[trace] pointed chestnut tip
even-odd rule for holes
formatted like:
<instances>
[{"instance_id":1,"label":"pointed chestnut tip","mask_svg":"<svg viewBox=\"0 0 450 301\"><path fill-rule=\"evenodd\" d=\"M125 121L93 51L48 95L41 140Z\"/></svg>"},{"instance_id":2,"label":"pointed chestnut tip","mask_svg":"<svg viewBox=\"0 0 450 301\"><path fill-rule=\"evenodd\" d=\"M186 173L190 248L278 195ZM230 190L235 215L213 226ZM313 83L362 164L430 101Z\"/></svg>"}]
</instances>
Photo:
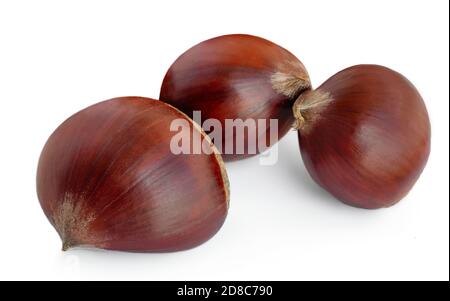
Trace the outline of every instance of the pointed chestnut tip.
<instances>
[{"instance_id":1,"label":"pointed chestnut tip","mask_svg":"<svg viewBox=\"0 0 450 301\"><path fill-rule=\"evenodd\" d=\"M66 241L64 241L62 245L62 251L64 251L64 252L73 247L74 246L70 243Z\"/></svg>"}]
</instances>

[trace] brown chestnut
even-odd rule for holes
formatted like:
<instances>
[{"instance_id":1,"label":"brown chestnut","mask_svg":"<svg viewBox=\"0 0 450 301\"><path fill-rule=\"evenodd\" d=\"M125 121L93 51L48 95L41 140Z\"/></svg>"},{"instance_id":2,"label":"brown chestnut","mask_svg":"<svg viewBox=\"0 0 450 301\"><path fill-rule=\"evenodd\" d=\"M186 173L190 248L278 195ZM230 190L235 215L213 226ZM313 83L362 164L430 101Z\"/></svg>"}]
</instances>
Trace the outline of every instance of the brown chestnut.
<instances>
[{"instance_id":1,"label":"brown chestnut","mask_svg":"<svg viewBox=\"0 0 450 301\"><path fill-rule=\"evenodd\" d=\"M176 60L169 69L163 81L160 94L160 99L174 106L193 118L193 111L200 111L202 120L219 120L221 127L221 138L211 136L225 160L237 160L254 155L267 149L289 131L295 121L291 112L293 103L302 92L310 88L309 76L304 66L295 56L285 49L269 41L259 37L241 34L234 34L213 38L200 43L189 49ZM237 123L227 129L226 120L248 120L251 124ZM211 128L204 127L205 131L210 134ZM271 121L277 122L277 129ZM240 150L237 145L244 145Z\"/></svg>"},{"instance_id":2,"label":"brown chestnut","mask_svg":"<svg viewBox=\"0 0 450 301\"><path fill-rule=\"evenodd\" d=\"M48 140L40 157L37 174L37 191L39 200L45 214L60 236L65 250L74 246L83 246L114 250L144 252L174 251L194 247L207 240L217 232L223 223L228 210L228 182L221 157L205 133L180 111L161 101L138 97L123 97L105 101L89 107L75 114L58 127ZM203 145L210 153L176 155L171 151L170 143L173 136L170 127L173 120L184 120L189 124L192 135L197 134L210 142Z\"/></svg>"},{"instance_id":3,"label":"brown chestnut","mask_svg":"<svg viewBox=\"0 0 450 301\"><path fill-rule=\"evenodd\" d=\"M413 85L402 75L385 67L374 65L357 65L339 72L323 83L318 89L302 94L295 103L293 109L297 122L299 141L302 157L307 169L314 180L341 201L354 206L365 208L377 208L391 206L400 200L412 187L421 173L427 161L430 150L430 124L426 108L421 96Z\"/></svg>"}]
</instances>

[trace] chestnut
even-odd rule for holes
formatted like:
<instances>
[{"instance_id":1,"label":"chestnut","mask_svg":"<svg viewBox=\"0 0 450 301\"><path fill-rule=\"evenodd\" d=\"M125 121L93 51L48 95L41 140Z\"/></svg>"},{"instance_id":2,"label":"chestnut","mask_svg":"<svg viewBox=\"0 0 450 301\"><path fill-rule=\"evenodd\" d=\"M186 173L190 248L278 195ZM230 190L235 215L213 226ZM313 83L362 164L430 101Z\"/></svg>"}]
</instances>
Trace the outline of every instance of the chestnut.
<instances>
[{"instance_id":1,"label":"chestnut","mask_svg":"<svg viewBox=\"0 0 450 301\"><path fill-rule=\"evenodd\" d=\"M64 250L76 246L82 246L124 251L147 252L177 251L194 247L207 240L219 230L227 215L229 192L227 177L221 157L204 132L180 111L161 101L139 97L121 97L96 104L76 113L59 126L46 143L39 160L37 175L37 194L44 213L61 238ZM203 146L209 153L175 155L169 145L174 134L170 129L173 120L181 120L190 125L190 135L199 135L208 141Z\"/></svg>"},{"instance_id":2,"label":"chestnut","mask_svg":"<svg viewBox=\"0 0 450 301\"><path fill-rule=\"evenodd\" d=\"M388 68L376 65L357 65L341 71L331 77L315 90L304 93L296 101L292 109L297 119L298 136L302 157L308 171L314 180L341 201L354 206L365 208L377 208L392 206L408 193L420 175L427 161L430 150L430 123L425 105L418 91L404 76Z\"/></svg>"},{"instance_id":3,"label":"chestnut","mask_svg":"<svg viewBox=\"0 0 450 301\"><path fill-rule=\"evenodd\" d=\"M161 87L160 99L178 108L199 123L194 116L195 111L201 112L201 120L219 120L221 137L211 137L226 161L242 159L263 152L289 131L295 121L291 112L293 103L300 94L310 88L310 79L304 66L295 56L285 49L263 38L241 34L233 34L216 37L202 42L194 46L181 55L171 66L166 74ZM245 122L234 124L234 129L227 130L226 120L240 120ZM211 128L204 126L204 130L211 135ZM254 121L250 127L245 120ZM239 145L244 146L240 150Z\"/></svg>"}]
</instances>

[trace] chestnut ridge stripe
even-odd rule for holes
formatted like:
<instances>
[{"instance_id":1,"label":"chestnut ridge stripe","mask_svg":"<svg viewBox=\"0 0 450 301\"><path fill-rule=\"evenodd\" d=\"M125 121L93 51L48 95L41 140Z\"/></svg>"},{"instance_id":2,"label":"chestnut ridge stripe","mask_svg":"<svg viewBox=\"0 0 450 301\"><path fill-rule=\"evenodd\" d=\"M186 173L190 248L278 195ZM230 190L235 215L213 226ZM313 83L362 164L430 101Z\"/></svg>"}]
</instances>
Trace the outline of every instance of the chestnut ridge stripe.
<instances>
[{"instance_id":1,"label":"chestnut ridge stripe","mask_svg":"<svg viewBox=\"0 0 450 301\"><path fill-rule=\"evenodd\" d=\"M195 130L199 131L203 139L207 140L211 149L213 150L213 153L219 165L225 191L226 199L227 209L229 208L230 196L230 184L225 165L222 157L220 153L215 146L208 135L203 131L202 127L192 120L188 115L177 109L169 104L167 104L167 105L175 110L185 117L188 122L190 122Z\"/></svg>"}]
</instances>

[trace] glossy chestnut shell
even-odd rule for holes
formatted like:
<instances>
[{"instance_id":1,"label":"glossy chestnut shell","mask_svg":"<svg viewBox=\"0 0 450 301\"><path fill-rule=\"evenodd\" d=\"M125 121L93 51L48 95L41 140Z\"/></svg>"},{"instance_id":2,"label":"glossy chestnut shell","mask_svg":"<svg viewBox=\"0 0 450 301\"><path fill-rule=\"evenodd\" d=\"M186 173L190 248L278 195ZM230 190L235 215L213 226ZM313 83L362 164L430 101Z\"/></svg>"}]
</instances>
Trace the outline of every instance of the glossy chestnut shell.
<instances>
[{"instance_id":1,"label":"glossy chestnut shell","mask_svg":"<svg viewBox=\"0 0 450 301\"><path fill-rule=\"evenodd\" d=\"M295 120L292 115L292 106L296 98L304 91L310 89L310 82L308 74L304 66L295 56L285 49L265 39L250 35L236 34L216 37L200 43L185 52L172 64L163 81L160 94L160 99L176 107L192 118L194 111L200 111L202 120L213 119L220 121L222 128L222 141L213 141L222 153L225 160L238 160L254 155L265 150L277 141L270 133L270 118L278 122L278 130L271 129L280 138L286 134ZM244 131L225 131L225 119L232 120L240 119L245 120L250 119L256 121L256 128L252 129L244 126L236 126ZM245 145L241 151L235 147L241 140ZM232 152L225 152L226 145L231 145ZM257 120L265 120L265 125L258 124ZM261 137L265 137L265 143L260 143ZM260 150L259 145L265 145ZM203 128L208 132L210 128ZM252 152L255 147L257 152Z\"/></svg>"},{"instance_id":2,"label":"glossy chestnut shell","mask_svg":"<svg viewBox=\"0 0 450 301\"><path fill-rule=\"evenodd\" d=\"M175 119L185 120L207 140L206 134L200 132L188 117L174 108L160 101L138 97L122 97L98 103L75 114L58 127L48 140L40 157L37 175L37 193L44 212L61 237L64 249L75 246L83 246L125 251L148 252L174 251L194 247L207 240L218 231L226 217L228 205L228 181L220 156L210 143L212 154L173 154L169 148L170 140L174 133L169 130L171 122Z\"/></svg>"},{"instance_id":3,"label":"glossy chestnut shell","mask_svg":"<svg viewBox=\"0 0 450 301\"><path fill-rule=\"evenodd\" d=\"M294 113L298 119L300 149L307 169L314 180L337 198L346 203L357 207L370 208L388 207L399 201L412 187L423 170L430 152L430 124L426 108L421 96L413 85L402 75L385 67L374 65L357 65L344 70L331 77L316 90L303 94L294 104Z\"/></svg>"}]
</instances>

